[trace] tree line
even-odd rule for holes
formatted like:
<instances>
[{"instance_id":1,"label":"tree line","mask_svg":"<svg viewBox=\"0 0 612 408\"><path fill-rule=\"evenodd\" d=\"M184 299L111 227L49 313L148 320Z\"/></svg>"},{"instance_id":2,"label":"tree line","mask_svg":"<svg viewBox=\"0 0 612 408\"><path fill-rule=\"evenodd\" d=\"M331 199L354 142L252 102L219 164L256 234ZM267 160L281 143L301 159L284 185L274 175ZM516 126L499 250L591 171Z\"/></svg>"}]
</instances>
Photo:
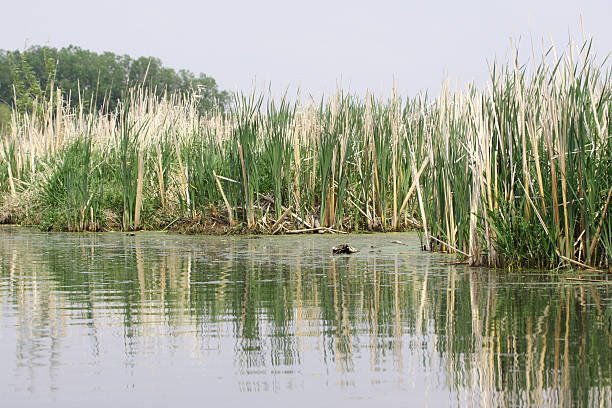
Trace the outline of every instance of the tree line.
<instances>
[{"instance_id":1,"label":"tree line","mask_svg":"<svg viewBox=\"0 0 612 408\"><path fill-rule=\"evenodd\" d=\"M127 55L120 55L110 52L96 53L73 45L61 49L44 46L33 46L23 51L15 50L0 50L0 110L7 111L7 106L22 111L27 111L35 99L47 96L53 88L60 88L66 97L70 96L70 104L75 107L81 102L86 109L115 109L126 89L142 85L153 90L159 95L166 93L180 93L197 92L199 108L202 112L215 107L224 108L229 102L230 96L228 92L219 89L215 79L202 73L196 75L191 71L182 69L178 71L164 66L160 58L150 57L140 57L135 59Z\"/></svg>"}]
</instances>

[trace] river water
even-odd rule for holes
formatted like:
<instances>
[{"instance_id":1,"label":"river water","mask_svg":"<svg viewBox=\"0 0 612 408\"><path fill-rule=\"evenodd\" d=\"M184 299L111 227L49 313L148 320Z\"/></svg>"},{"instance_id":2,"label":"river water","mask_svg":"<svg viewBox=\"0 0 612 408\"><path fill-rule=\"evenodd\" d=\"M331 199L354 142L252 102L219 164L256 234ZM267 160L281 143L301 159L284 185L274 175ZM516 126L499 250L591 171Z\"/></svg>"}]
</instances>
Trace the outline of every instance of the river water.
<instances>
[{"instance_id":1,"label":"river water","mask_svg":"<svg viewBox=\"0 0 612 408\"><path fill-rule=\"evenodd\" d=\"M146 233L58 234L6 226L0 229L0 394L3 407L214 406L372 407L447 406L610 406L612 399L612 285L569 281L555 273L523 273L471 268L456 263L454 256L421 252L417 234L317 235L270 237L212 237ZM331 255L332 246L345 242L361 250L353 255Z\"/></svg>"}]
</instances>

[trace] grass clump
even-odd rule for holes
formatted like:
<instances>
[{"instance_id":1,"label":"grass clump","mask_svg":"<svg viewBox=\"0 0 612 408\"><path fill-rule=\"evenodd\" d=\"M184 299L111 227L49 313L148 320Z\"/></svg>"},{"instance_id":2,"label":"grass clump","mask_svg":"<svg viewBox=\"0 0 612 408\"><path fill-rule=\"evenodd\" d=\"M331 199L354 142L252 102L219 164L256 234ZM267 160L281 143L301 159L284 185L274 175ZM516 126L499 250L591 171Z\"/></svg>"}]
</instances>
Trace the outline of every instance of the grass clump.
<instances>
[{"instance_id":1,"label":"grass clump","mask_svg":"<svg viewBox=\"0 0 612 408\"><path fill-rule=\"evenodd\" d=\"M42 164L48 169L44 174L38 198L39 205L40 221L42 228L49 230L90 231L98 230L100 226L100 212L104 197L105 187L104 179L106 167L99 153L92 151L91 138L81 137L76 139Z\"/></svg>"}]
</instances>

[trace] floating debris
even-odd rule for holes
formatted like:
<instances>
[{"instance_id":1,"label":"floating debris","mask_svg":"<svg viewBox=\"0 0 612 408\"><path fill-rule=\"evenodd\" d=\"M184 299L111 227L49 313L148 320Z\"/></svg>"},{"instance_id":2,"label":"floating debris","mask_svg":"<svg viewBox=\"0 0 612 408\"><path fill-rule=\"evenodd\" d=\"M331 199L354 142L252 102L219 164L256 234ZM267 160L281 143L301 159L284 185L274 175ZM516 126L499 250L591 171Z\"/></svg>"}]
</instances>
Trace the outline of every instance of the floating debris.
<instances>
[{"instance_id":1,"label":"floating debris","mask_svg":"<svg viewBox=\"0 0 612 408\"><path fill-rule=\"evenodd\" d=\"M346 244L342 244L332 248L333 255L334 254L350 254L354 253L359 252L359 250L350 246Z\"/></svg>"}]
</instances>

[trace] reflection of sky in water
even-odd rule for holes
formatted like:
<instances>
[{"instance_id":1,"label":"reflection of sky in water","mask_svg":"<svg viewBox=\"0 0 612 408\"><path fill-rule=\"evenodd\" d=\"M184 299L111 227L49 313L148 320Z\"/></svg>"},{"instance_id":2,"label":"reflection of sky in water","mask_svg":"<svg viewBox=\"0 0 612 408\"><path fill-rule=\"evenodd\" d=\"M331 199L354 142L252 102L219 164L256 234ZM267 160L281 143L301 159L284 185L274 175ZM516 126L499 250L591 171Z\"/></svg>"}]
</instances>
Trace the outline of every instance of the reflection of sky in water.
<instances>
[{"instance_id":1,"label":"reflection of sky in water","mask_svg":"<svg viewBox=\"0 0 612 408\"><path fill-rule=\"evenodd\" d=\"M582 402L588 404L611 400L612 308L610 286L559 283L559 277L472 269L453 264L453 256L420 252L417 234L271 237L194 237L147 233L130 236L123 234L46 234L7 227L0 230L0 313L1 393L10 406L39 406L48 400L64 406L126 404L156 406L199 403L223 406L264 403L321 406L384 404L388 406L509 405L551 405ZM345 242L361 250L352 256L331 256L331 246Z\"/></svg>"}]
</instances>

